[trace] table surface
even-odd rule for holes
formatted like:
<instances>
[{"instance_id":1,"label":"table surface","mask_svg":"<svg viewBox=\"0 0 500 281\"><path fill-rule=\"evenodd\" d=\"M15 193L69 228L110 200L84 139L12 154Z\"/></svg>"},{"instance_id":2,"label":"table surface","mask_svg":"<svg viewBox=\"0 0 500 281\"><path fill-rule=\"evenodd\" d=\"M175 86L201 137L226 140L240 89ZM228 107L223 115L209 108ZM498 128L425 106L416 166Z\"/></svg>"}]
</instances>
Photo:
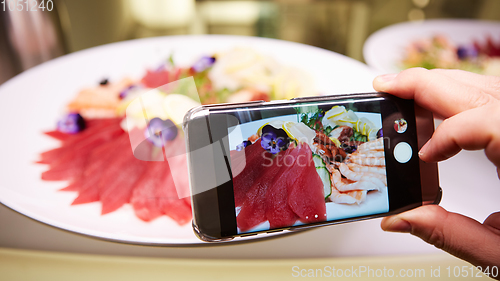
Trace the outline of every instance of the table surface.
<instances>
[{"instance_id":1,"label":"table surface","mask_svg":"<svg viewBox=\"0 0 500 281\"><path fill-rule=\"evenodd\" d=\"M318 277L330 277L345 274L350 276L343 278L350 280L353 272L357 276L356 280L372 280L375 275L383 276L385 268L386 276L413 276L410 280L426 280L430 277L439 280L460 280L466 274L458 273L461 277L454 277L454 269L465 267L468 275L471 273L471 265L444 253L408 256L340 258L311 259L263 260L211 260L187 259L146 258L54 253L0 248L0 275L3 280L35 280L39 281L48 280L52 281L63 280L122 280L214 280L218 281L229 280L286 280L311 274ZM473 268L472 269L474 276L484 277ZM439 271L439 278L435 277Z\"/></svg>"}]
</instances>

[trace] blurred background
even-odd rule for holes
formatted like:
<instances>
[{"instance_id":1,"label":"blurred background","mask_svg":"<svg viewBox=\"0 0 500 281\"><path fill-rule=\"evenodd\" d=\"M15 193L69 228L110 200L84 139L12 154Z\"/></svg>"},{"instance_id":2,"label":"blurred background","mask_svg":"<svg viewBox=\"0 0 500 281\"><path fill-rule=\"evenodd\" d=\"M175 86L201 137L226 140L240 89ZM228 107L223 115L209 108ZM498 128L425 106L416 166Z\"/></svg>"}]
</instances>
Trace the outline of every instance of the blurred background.
<instances>
[{"instance_id":1,"label":"blurred background","mask_svg":"<svg viewBox=\"0 0 500 281\"><path fill-rule=\"evenodd\" d=\"M53 11L40 13L12 11L7 10L0 12L0 84L21 72L42 62L61 55L104 44L131 39L159 36L195 34L224 34L267 37L303 43L330 50L363 61L362 48L367 37L374 32L386 26L401 22L438 18L465 18L489 20L500 20L500 1L496 0L285 0L263 1L146 0L53 0Z\"/></svg>"}]
</instances>

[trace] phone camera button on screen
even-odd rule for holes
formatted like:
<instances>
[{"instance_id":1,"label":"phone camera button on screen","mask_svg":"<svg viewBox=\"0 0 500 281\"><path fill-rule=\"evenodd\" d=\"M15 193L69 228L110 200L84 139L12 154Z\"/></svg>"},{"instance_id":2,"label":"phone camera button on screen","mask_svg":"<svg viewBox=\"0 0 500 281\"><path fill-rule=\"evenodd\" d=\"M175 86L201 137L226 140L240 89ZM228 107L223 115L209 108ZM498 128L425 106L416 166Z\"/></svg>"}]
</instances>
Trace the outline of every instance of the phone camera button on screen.
<instances>
[{"instance_id":1,"label":"phone camera button on screen","mask_svg":"<svg viewBox=\"0 0 500 281\"><path fill-rule=\"evenodd\" d=\"M408 125L406 120L402 118L401 118L394 121L394 128L396 132L400 133L404 133L407 129Z\"/></svg>"},{"instance_id":2,"label":"phone camera button on screen","mask_svg":"<svg viewBox=\"0 0 500 281\"><path fill-rule=\"evenodd\" d=\"M412 149L410 145L408 143L404 142L399 142L395 147L393 153L396 160L400 163L406 163L411 159L412 155Z\"/></svg>"}]
</instances>

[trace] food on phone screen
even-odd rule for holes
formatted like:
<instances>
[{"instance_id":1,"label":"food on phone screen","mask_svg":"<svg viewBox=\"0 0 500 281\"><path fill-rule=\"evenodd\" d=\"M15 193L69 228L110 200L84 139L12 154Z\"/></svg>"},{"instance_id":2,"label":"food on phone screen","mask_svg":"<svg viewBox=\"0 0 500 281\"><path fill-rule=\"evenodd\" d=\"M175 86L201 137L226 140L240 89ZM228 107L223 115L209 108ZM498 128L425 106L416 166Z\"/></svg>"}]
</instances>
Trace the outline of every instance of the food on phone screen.
<instances>
[{"instance_id":1,"label":"food on phone screen","mask_svg":"<svg viewBox=\"0 0 500 281\"><path fill-rule=\"evenodd\" d=\"M247 122L239 125L244 139L241 144L230 144L233 149L230 154L233 173L233 182L238 232L243 233L324 221L347 216L348 210L361 210L365 204L371 203L369 194L380 194L379 199L372 199L378 208L387 208L387 183L380 113L370 112L355 112L357 108L348 109L340 104L328 107L308 106L296 106L296 114ZM229 142L238 137L235 133L229 133Z\"/></svg>"}]
</instances>

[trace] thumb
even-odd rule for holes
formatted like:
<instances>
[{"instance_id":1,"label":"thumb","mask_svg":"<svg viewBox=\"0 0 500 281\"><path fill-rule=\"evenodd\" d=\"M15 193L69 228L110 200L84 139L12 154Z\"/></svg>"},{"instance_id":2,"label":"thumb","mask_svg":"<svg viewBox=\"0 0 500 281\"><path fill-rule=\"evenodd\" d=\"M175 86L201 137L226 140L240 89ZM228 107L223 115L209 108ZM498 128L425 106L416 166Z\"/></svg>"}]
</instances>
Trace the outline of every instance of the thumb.
<instances>
[{"instance_id":1,"label":"thumb","mask_svg":"<svg viewBox=\"0 0 500 281\"><path fill-rule=\"evenodd\" d=\"M381 224L382 229L386 231L401 232L408 232L441 249L457 257L465 260L475 265L484 267L498 265L500 264L500 232L486 223L490 224L500 218L495 216L495 219L487 220L484 225L471 218L458 214L447 211L441 207L436 205L428 205L396 215L384 218Z\"/></svg>"}]
</instances>

